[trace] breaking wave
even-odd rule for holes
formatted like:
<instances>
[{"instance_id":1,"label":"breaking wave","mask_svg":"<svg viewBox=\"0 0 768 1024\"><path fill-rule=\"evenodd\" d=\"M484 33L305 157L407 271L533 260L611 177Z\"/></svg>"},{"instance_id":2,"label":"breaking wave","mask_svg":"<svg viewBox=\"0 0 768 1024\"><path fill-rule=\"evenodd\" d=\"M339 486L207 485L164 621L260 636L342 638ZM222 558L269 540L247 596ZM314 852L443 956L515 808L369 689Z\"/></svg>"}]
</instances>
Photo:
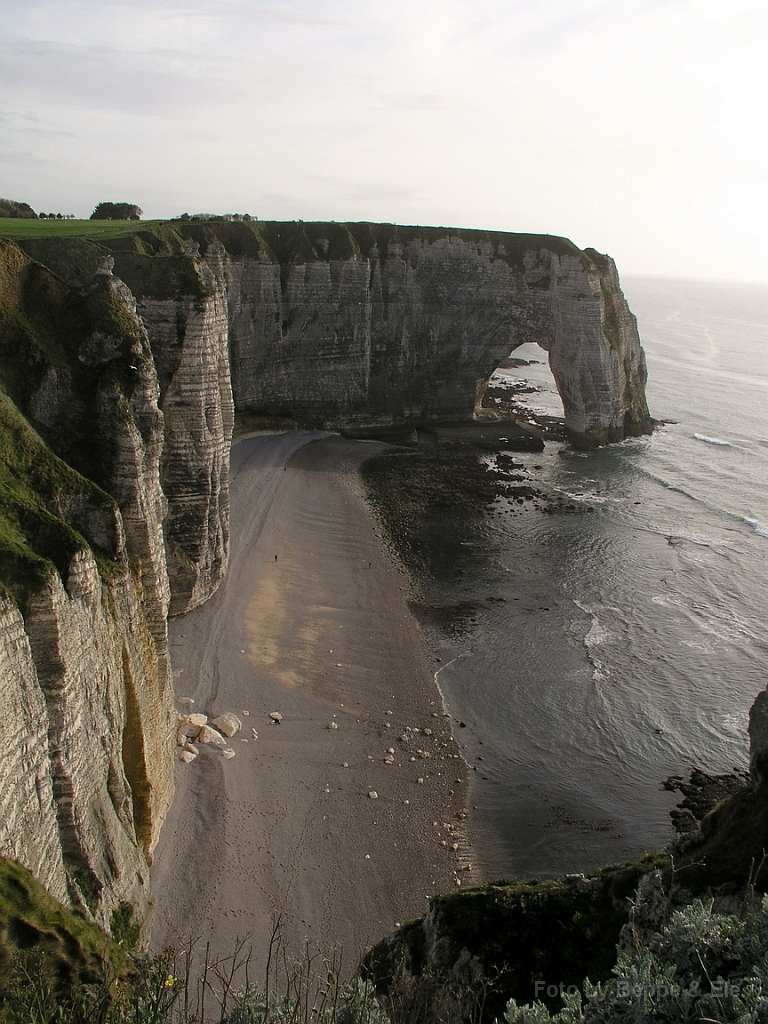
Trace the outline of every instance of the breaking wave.
<instances>
[{"instance_id":1,"label":"breaking wave","mask_svg":"<svg viewBox=\"0 0 768 1024\"><path fill-rule=\"evenodd\" d=\"M749 525L758 536L768 539L768 528L759 523L757 520L745 517L743 520L746 525Z\"/></svg>"},{"instance_id":2,"label":"breaking wave","mask_svg":"<svg viewBox=\"0 0 768 1024\"><path fill-rule=\"evenodd\" d=\"M694 438L713 445L720 446L725 446L732 447L730 442L720 439L711 437L697 433L694 433Z\"/></svg>"}]
</instances>

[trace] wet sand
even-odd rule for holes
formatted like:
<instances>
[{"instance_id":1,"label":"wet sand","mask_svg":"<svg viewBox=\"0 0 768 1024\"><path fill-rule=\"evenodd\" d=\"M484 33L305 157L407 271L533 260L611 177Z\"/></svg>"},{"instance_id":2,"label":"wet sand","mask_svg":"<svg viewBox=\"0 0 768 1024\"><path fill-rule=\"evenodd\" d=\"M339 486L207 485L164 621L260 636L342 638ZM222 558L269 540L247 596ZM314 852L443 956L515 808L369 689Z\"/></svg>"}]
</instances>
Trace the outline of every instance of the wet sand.
<instances>
[{"instance_id":1,"label":"wet sand","mask_svg":"<svg viewBox=\"0 0 768 1024\"><path fill-rule=\"evenodd\" d=\"M466 768L434 682L435 663L407 606L409 579L393 562L362 496L357 469L363 459L382 446L298 432L244 439L232 448L232 546L229 574L209 603L170 625L175 684L179 711L236 712L245 726L230 742L237 755L229 761L209 746L190 765L176 763L176 797L155 853L151 884L158 903L151 943L156 950L200 937L219 956L232 950L237 937L251 936L258 978L273 924L278 918L287 951L298 955L308 940L311 950L342 948L346 973L353 971L363 950L406 920L423 915L429 896L478 879L460 868L471 861L458 814L467 802ZM283 715L280 725L270 722L272 710Z\"/></svg>"}]
</instances>

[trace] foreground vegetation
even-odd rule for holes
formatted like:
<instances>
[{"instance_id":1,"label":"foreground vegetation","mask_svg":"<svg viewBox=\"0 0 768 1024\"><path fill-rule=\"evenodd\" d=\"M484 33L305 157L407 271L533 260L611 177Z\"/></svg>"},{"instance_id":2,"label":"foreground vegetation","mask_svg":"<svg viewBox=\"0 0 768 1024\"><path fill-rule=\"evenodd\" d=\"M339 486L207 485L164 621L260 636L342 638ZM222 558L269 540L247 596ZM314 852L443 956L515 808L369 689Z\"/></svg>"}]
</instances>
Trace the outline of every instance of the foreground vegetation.
<instances>
[{"instance_id":1,"label":"foreground vegetation","mask_svg":"<svg viewBox=\"0 0 768 1024\"><path fill-rule=\"evenodd\" d=\"M244 941L229 956L214 961L202 943L191 943L186 949L149 956L126 951L75 914L58 907L20 866L1 861L4 893L13 877L20 886L11 897L12 912L41 922L41 906L47 907L49 931L37 929L38 940L29 946L29 935L4 962L0 990L0 1024L375 1024L471 1024L493 1020L500 1024L678 1024L763 1024L768 1021L768 897L758 898L753 887L743 893L738 914L716 914L711 899L672 910L660 870L647 874L631 904L629 922L621 937L619 954L607 981L568 984L553 973L537 982L534 990L543 997L523 1006L512 997L500 1013L490 1013L487 997L494 980L457 990L433 978L421 987L421 998L414 998L406 972L385 994L377 992L372 981L358 974L344 986L338 982L339 958L310 954L293 960L280 945L279 923L270 935L265 980L260 986L248 980L254 950ZM90 954L65 969L61 943ZM558 997L562 1008L553 1013L547 1004ZM2 918L7 919L9 905L4 895ZM131 944L124 930L122 942Z\"/></svg>"},{"instance_id":2,"label":"foreground vegetation","mask_svg":"<svg viewBox=\"0 0 768 1024\"><path fill-rule=\"evenodd\" d=\"M712 901L697 901L673 914L670 922L644 942L638 941L634 948L619 955L611 980L604 984L584 984L584 996L575 988L562 991L564 1008L552 1016L542 1000L523 1007L511 999L504 1015L504 1024L582 1024L646 1022L657 1024L680 1024L685 1021L706 1024L757 1024L768 1021L768 897L764 897L759 907L738 916L713 914Z\"/></svg>"}]
</instances>

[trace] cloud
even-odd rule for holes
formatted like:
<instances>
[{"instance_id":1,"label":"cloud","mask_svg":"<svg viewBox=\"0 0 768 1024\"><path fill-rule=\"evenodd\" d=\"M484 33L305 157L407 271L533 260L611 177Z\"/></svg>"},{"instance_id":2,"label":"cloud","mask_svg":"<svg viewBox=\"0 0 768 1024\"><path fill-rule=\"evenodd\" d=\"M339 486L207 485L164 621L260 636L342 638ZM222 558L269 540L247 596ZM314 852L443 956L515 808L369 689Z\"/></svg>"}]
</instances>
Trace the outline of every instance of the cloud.
<instances>
[{"instance_id":1,"label":"cloud","mask_svg":"<svg viewBox=\"0 0 768 1024\"><path fill-rule=\"evenodd\" d=\"M228 87L219 67L214 61L201 64L173 51L150 50L140 51L123 50L112 47L85 46L25 39L8 39L0 47L0 83L27 95L36 96L57 107L74 101L75 106L154 116L176 116L197 106L221 99Z\"/></svg>"},{"instance_id":2,"label":"cloud","mask_svg":"<svg viewBox=\"0 0 768 1024\"><path fill-rule=\"evenodd\" d=\"M75 138L75 133L52 127L47 127L40 118L32 114L9 111L5 114L0 114L0 130L4 130L10 133L16 133L34 137L38 137L54 139Z\"/></svg>"},{"instance_id":3,"label":"cloud","mask_svg":"<svg viewBox=\"0 0 768 1024\"><path fill-rule=\"evenodd\" d=\"M439 94L421 93L398 93L382 97L382 107L395 110L438 113L464 111L472 108L465 99Z\"/></svg>"},{"instance_id":4,"label":"cloud","mask_svg":"<svg viewBox=\"0 0 768 1024\"><path fill-rule=\"evenodd\" d=\"M25 171L31 168L42 167L55 167L56 161L52 159L41 157L40 155L29 150L15 149L0 147L0 163L7 165L12 165Z\"/></svg>"},{"instance_id":5,"label":"cloud","mask_svg":"<svg viewBox=\"0 0 768 1024\"><path fill-rule=\"evenodd\" d=\"M421 0L30 0L3 0L5 32L0 50L0 81L6 109L19 112L0 121L14 159L3 178L23 189L41 188L46 209L57 194L91 204L116 188L159 216L194 209L248 210L262 215L436 222L571 234L576 241L606 249L637 270L656 272L657 253L724 263L740 250L751 209L756 210L755 232L768 228L754 198L766 176L765 135L760 133L768 11L761 0L671 0ZM39 161L25 178L18 153ZM41 160L56 168L46 183Z\"/></svg>"}]
</instances>

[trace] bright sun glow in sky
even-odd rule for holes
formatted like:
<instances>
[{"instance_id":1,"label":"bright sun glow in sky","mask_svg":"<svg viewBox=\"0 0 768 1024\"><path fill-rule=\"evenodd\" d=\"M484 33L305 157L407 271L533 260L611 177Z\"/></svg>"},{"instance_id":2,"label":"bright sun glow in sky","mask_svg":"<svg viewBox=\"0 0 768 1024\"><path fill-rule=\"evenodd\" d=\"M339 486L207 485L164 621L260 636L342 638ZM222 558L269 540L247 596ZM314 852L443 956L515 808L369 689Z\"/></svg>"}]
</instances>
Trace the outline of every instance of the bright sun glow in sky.
<instances>
[{"instance_id":1,"label":"bright sun glow in sky","mask_svg":"<svg viewBox=\"0 0 768 1024\"><path fill-rule=\"evenodd\" d=\"M247 212L265 219L375 220L561 234L614 256L621 272L768 282L768 4L760 0L314 0L0 0L0 194L42 210L87 216L99 200L136 202L148 217L168 217L184 212Z\"/></svg>"}]
</instances>

